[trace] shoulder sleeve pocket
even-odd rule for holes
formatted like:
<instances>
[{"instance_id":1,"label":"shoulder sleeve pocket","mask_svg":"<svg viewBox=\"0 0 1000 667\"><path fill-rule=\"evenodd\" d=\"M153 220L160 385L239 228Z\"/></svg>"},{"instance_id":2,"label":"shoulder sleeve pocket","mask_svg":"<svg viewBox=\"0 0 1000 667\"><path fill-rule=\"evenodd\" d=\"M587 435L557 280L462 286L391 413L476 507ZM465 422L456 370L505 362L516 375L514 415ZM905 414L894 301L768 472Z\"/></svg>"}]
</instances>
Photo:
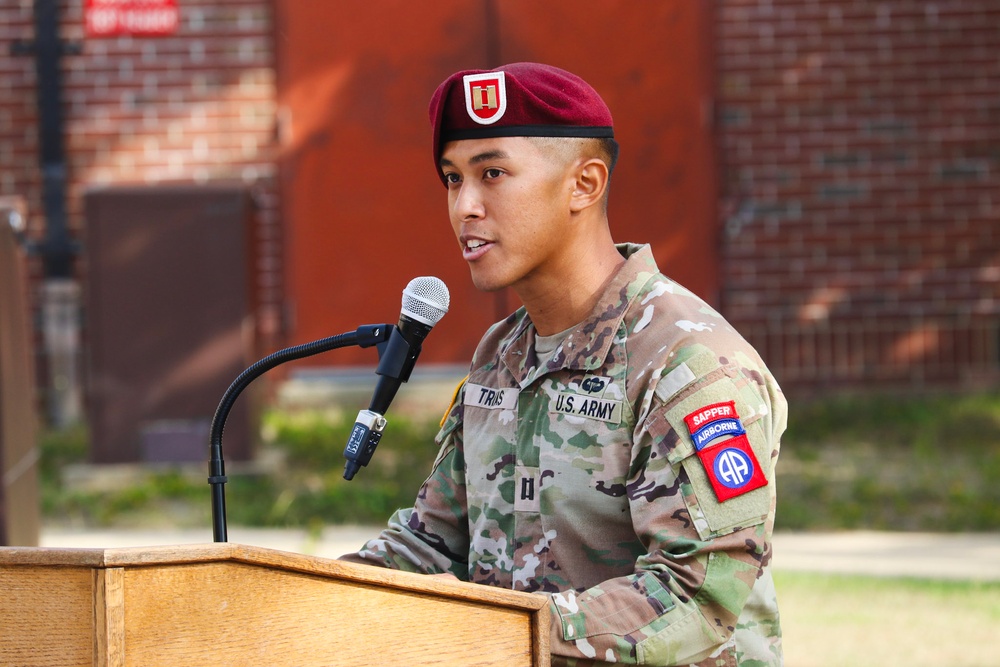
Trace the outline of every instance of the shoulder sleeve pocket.
<instances>
[{"instance_id":1,"label":"shoulder sleeve pocket","mask_svg":"<svg viewBox=\"0 0 1000 667\"><path fill-rule=\"evenodd\" d=\"M774 490L771 451L766 435L756 422L760 416L736 383L727 375L703 386L663 410L663 418L668 435L671 431L678 443L672 450L670 457L671 463L682 468L688 481L681 486L685 501L699 535L703 539L720 536L764 522L769 514ZM735 454L737 480L741 475L758 474L761 483L751 490L720 497L720 478L723 483L731 481L729 470L709 470L709 457L699 456L690 427L685 418L697 414L701 410L732 401L745 434L745 446ZM729 447L728 443L736 444L741 437L707 443L703 447Z\"/></svg>"}]
</instances>

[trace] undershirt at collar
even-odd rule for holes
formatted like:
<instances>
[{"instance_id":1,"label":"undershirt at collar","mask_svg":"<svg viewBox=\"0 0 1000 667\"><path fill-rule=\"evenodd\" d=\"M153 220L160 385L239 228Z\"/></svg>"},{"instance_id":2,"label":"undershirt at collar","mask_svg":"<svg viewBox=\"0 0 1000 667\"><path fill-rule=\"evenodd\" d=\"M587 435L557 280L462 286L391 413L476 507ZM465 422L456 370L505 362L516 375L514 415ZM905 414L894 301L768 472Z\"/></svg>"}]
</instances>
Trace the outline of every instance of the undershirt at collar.
<instances>
[{"instance_id":1,"label":"undershirt at collar","mask_svg":"<svg viewBox=\"0 0 1000 667\"><path fill-rule=\"evenodd\" d=\"M541 336L535 333L534 345L537 358L540 366L547 364L552 358L555 352L560 345L568 336L571 330L576 327L572 327L561 332L547 336Z\"/></svg>"}]
</instances>

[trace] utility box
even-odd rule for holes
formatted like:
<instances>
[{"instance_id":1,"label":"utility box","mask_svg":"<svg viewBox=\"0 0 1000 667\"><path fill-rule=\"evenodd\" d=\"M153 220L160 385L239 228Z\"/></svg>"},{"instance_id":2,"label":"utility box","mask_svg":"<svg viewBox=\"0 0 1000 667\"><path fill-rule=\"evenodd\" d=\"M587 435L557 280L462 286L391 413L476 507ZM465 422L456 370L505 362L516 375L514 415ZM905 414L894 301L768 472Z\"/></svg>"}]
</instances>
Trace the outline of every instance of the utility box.
<instances>
[{"instance_id":1,"label":"utility box","mask_svg":"<svg viewBox=\"0 0 1000 667\"><path fill-rule=\"evenodd\" d=\"M86 192L84 251L88 278L84 299L85 395L91 438L91 458L94 463L208 461L210 420L228 386L253 361L254 343L253 237L255 210L250 193L242 186L189 186L112 187ZM224 451L226 459L249 459L252 452L250 391L234 405L225 428Z\"/></svg>"},{"instance_id":2,"label":"utility box","mask_svg":"<svg viewBox=\"0 0 1000 667\"><path fill-rule=\"evenodd\" d=\"M26 275L23 254L18 246L10 221L12 216L23 215L16 202L0 197L0 481L0 546L37 546L39 541L40 513L38 474L39 452L37 442L38 423L35 384L32 366L32 346L29 331L29 312Z\"/></svg>"}]
</instances>

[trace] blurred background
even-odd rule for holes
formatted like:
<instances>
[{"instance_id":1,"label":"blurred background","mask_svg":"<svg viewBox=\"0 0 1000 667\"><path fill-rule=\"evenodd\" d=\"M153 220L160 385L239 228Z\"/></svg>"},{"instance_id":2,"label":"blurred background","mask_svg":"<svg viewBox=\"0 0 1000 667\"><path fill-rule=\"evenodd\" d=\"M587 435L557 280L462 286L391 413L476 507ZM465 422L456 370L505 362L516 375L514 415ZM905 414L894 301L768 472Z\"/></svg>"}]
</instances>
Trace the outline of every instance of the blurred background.
<instances>
[{"instance_id":1,"label":"blurred background","mask_svg":"<svg viewBox=\"0 0 1000 667\"><path fill-rule=\"evenodd\" d=\"M858 460L850 485L826 495L826 508L787 509L787 528L809 528L828 507L872 497L826 523L896 528L949 528L980 492L976 480L996 471L1000 361L1000 6L990 0L856 2L849 0L602 1L444 0L432 3L378 0L302 3L285 0L5 0L0 8L0 279L3 458L3 541L32 540L33 521L14 499L36 495L46 441L91 482L108 470L204 462L210 421L221 395L243 368L276 349L398 318L401 289L416 275L438 275L451 287L453 309L431 336L403 400L440 415L484 328L518 305L510 294L476 294L454 243L431 158L427 103L435 86L454 70L536 59L569 69L593 83L611 106L622 151L609 210L619 241L650 242L664 271L714 304L759 349L791 399L794 451L788 457L788 488L809 495L841 478L831 472ZM227 426L226 457L258 473L274 464L268 444L306 408L323 411L371 391L374 351L351 348L278 368L239 402ZM887 500L884 480L862 477L873 469L904 471L923 451L935 476L911 482L914 489L945 486L967 505L951 511L936 497L915 514L916 495ZM968 447L970 468L942 482L942 460L957 470ZM977 513L978 528L1000 527L995 512ZM73 485L61 467L54 486Z\"/></svg>"},{"instance_id":2,"label":"blurred background","mask_svg":"<svg viewBox=\"0 0 1000 667\"><path fill-rule=\"evenodd\" d=\"M427 104L435 86L453 71L533 59L569 69L592 83L611 106L623 155L614 177L609 214L617 240L651 243L662 270L714 304L760 350L790 399L792 414L779 468L779 530L998 531L1000 520L1000 6L995 0L716 0L483 0L294 2L290 0L3 0L0 17L0 544L37 544L43 526L209 524L205 470L209 425L221 395L243 368L276 349L398 318L401 290L416 275L438 275L451 288L452 308L428 340L413 378L392 408L399 416L370 469L349 485L339 479L342 446L354 412L370 395L376 358L372 350L342 350L281 367L256 384L238 403L227 424L225 454L231 468L234 522L302 527L375 522L413 494L434 454L433 429L484 328L518 306L512 294L477 294L454 244L432 159Z\"/></svg>"},{"instance_id":3,"label":"blurred background","mask_svg":"<svg viewBox=\"0 0 1000 667\"><path fill-rule=\"evenodd\" d=\"M650 242L663 270L714 304L760 350L801 416L819 399L842 401L804 419L799 431L830 422L880 440L924 441L934 450L948 433L974 448L998 428L988 413L1000 378L1000 11L994 2L751 0L571 3L481 0L300 3L271 0L200 1L10 0L0 7L0 226L2 230L3 388L7 481L40 459L23 417L34 413L43 433L83 431L83 462L94 464L201 462L217 400L244 367L279 348L397 318L401 289L416 275L438 275L450 286L453 306L426 346L413 381L432 389L401 394L439 415L484 329L518 305L510 294L478 295L454 244L431 156L427 104L435 85L455 70L533 59L568 68L592 82L613 109L622 152L609 213L618 240ZM281 367L254 386L227 422L226 458L251 463L261 458L261 424L277 405L327 408L372 384L373 350L347 349ZM878 401L937 398L944 423L935 432L927 404L896 407L896 422L917 432L881 436L893 411Z\"/></svg>"}]
</instances>

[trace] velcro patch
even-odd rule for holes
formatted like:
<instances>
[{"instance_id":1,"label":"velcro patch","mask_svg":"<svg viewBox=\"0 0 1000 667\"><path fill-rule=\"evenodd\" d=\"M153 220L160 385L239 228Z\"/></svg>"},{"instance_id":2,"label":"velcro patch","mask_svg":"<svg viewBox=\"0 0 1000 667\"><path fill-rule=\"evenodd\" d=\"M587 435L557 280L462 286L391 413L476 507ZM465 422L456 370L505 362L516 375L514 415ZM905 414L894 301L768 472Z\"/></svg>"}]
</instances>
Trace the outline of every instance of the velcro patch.
<instances>
[{"instance_id":1,"label":"velcro patch","mask_svg":"<svg viewBox=\"0 0 1000 667\"><path fill-rule=\"evenodd\" d=\"M686 386L695 381L696 376L687 363L682 362L663 377L656 386L655 393L660 399L665 402Z\"/></svg>"},{"instance_id":2,"label":"velcro patch","mask_svg":"<svg viewBox=\"0 0 1000 667\"><path fill-rule=\"evenodd\" d=\"M691 434L697 451L703 449L708 443L717 438L725 436L735 436L745 434L745 431L739 419L733 418L724 418L709 422L696 431Z\"/></svg>"},{"instance_id":3,"label":"velcro patch","mask_svg":"<svg viewBox=\"0 0 1000 667\"><path fill-rule=\"evenodd\" d=\"M734 401L728 401L713 404L703 407L684 417L684 419L692 435L696 433L702 427L710 422L722 419L738 419L739 417L736 411Z\"/></svg>"},{"instance_id":4,"label":"velcro patch","mask_svg":"<svg viewBox=\"0 0 1000 667\"><path fill-rule=\"evenodd\" d=\"M466 384L464 403L468 406L473 406L490 409L503 409L512 410L516 409L519 390L515 388L492 388L470 383Z\"/></svg>"},{"instance_id":5,"label":"velcro patch","mask_svg":"<svg viewBox=\"0 0 1000 667\"><path fill-rule=\"evenodd\" d=\"M611 382L611 378L602 376L591 375L584 377L580 384L580 389L585 393L594 396L603 397L604 394Z\"/></svg>"},{"instance_id":6,"label":"velcro patch","mask_svg":"<svg viewBox=\"0 0 1000 667\"><path fill-rule=\"evenodd\" d=\"M539 513L540 509L540 493L541 479L538 467L517 466L515 470L515 496L514 511Z\"/></svg>"},{"instance_id":7,"label":"velcro patch","mask_svg":"<svg viewBox=\"0 0 1000 667\"><path fill-rule=\"evenodd\" d=\"M699 450L698 455L705 469L710 482L720 503L766 485L768 481L751 447L747 436L744 434Z\"/></svg>"},{"instance_id":8,"label":"velcro patch","mask_svg":"<svg viewBox=\"0 0 1000 667\"><path fill-rule=\"evenodd\" d=\"M622 411L622 401L606 399L566 392L562 392L557 395L552 411L559 413L603 421L615 424L620 424Z\"/></svg>"}]
</instances>

